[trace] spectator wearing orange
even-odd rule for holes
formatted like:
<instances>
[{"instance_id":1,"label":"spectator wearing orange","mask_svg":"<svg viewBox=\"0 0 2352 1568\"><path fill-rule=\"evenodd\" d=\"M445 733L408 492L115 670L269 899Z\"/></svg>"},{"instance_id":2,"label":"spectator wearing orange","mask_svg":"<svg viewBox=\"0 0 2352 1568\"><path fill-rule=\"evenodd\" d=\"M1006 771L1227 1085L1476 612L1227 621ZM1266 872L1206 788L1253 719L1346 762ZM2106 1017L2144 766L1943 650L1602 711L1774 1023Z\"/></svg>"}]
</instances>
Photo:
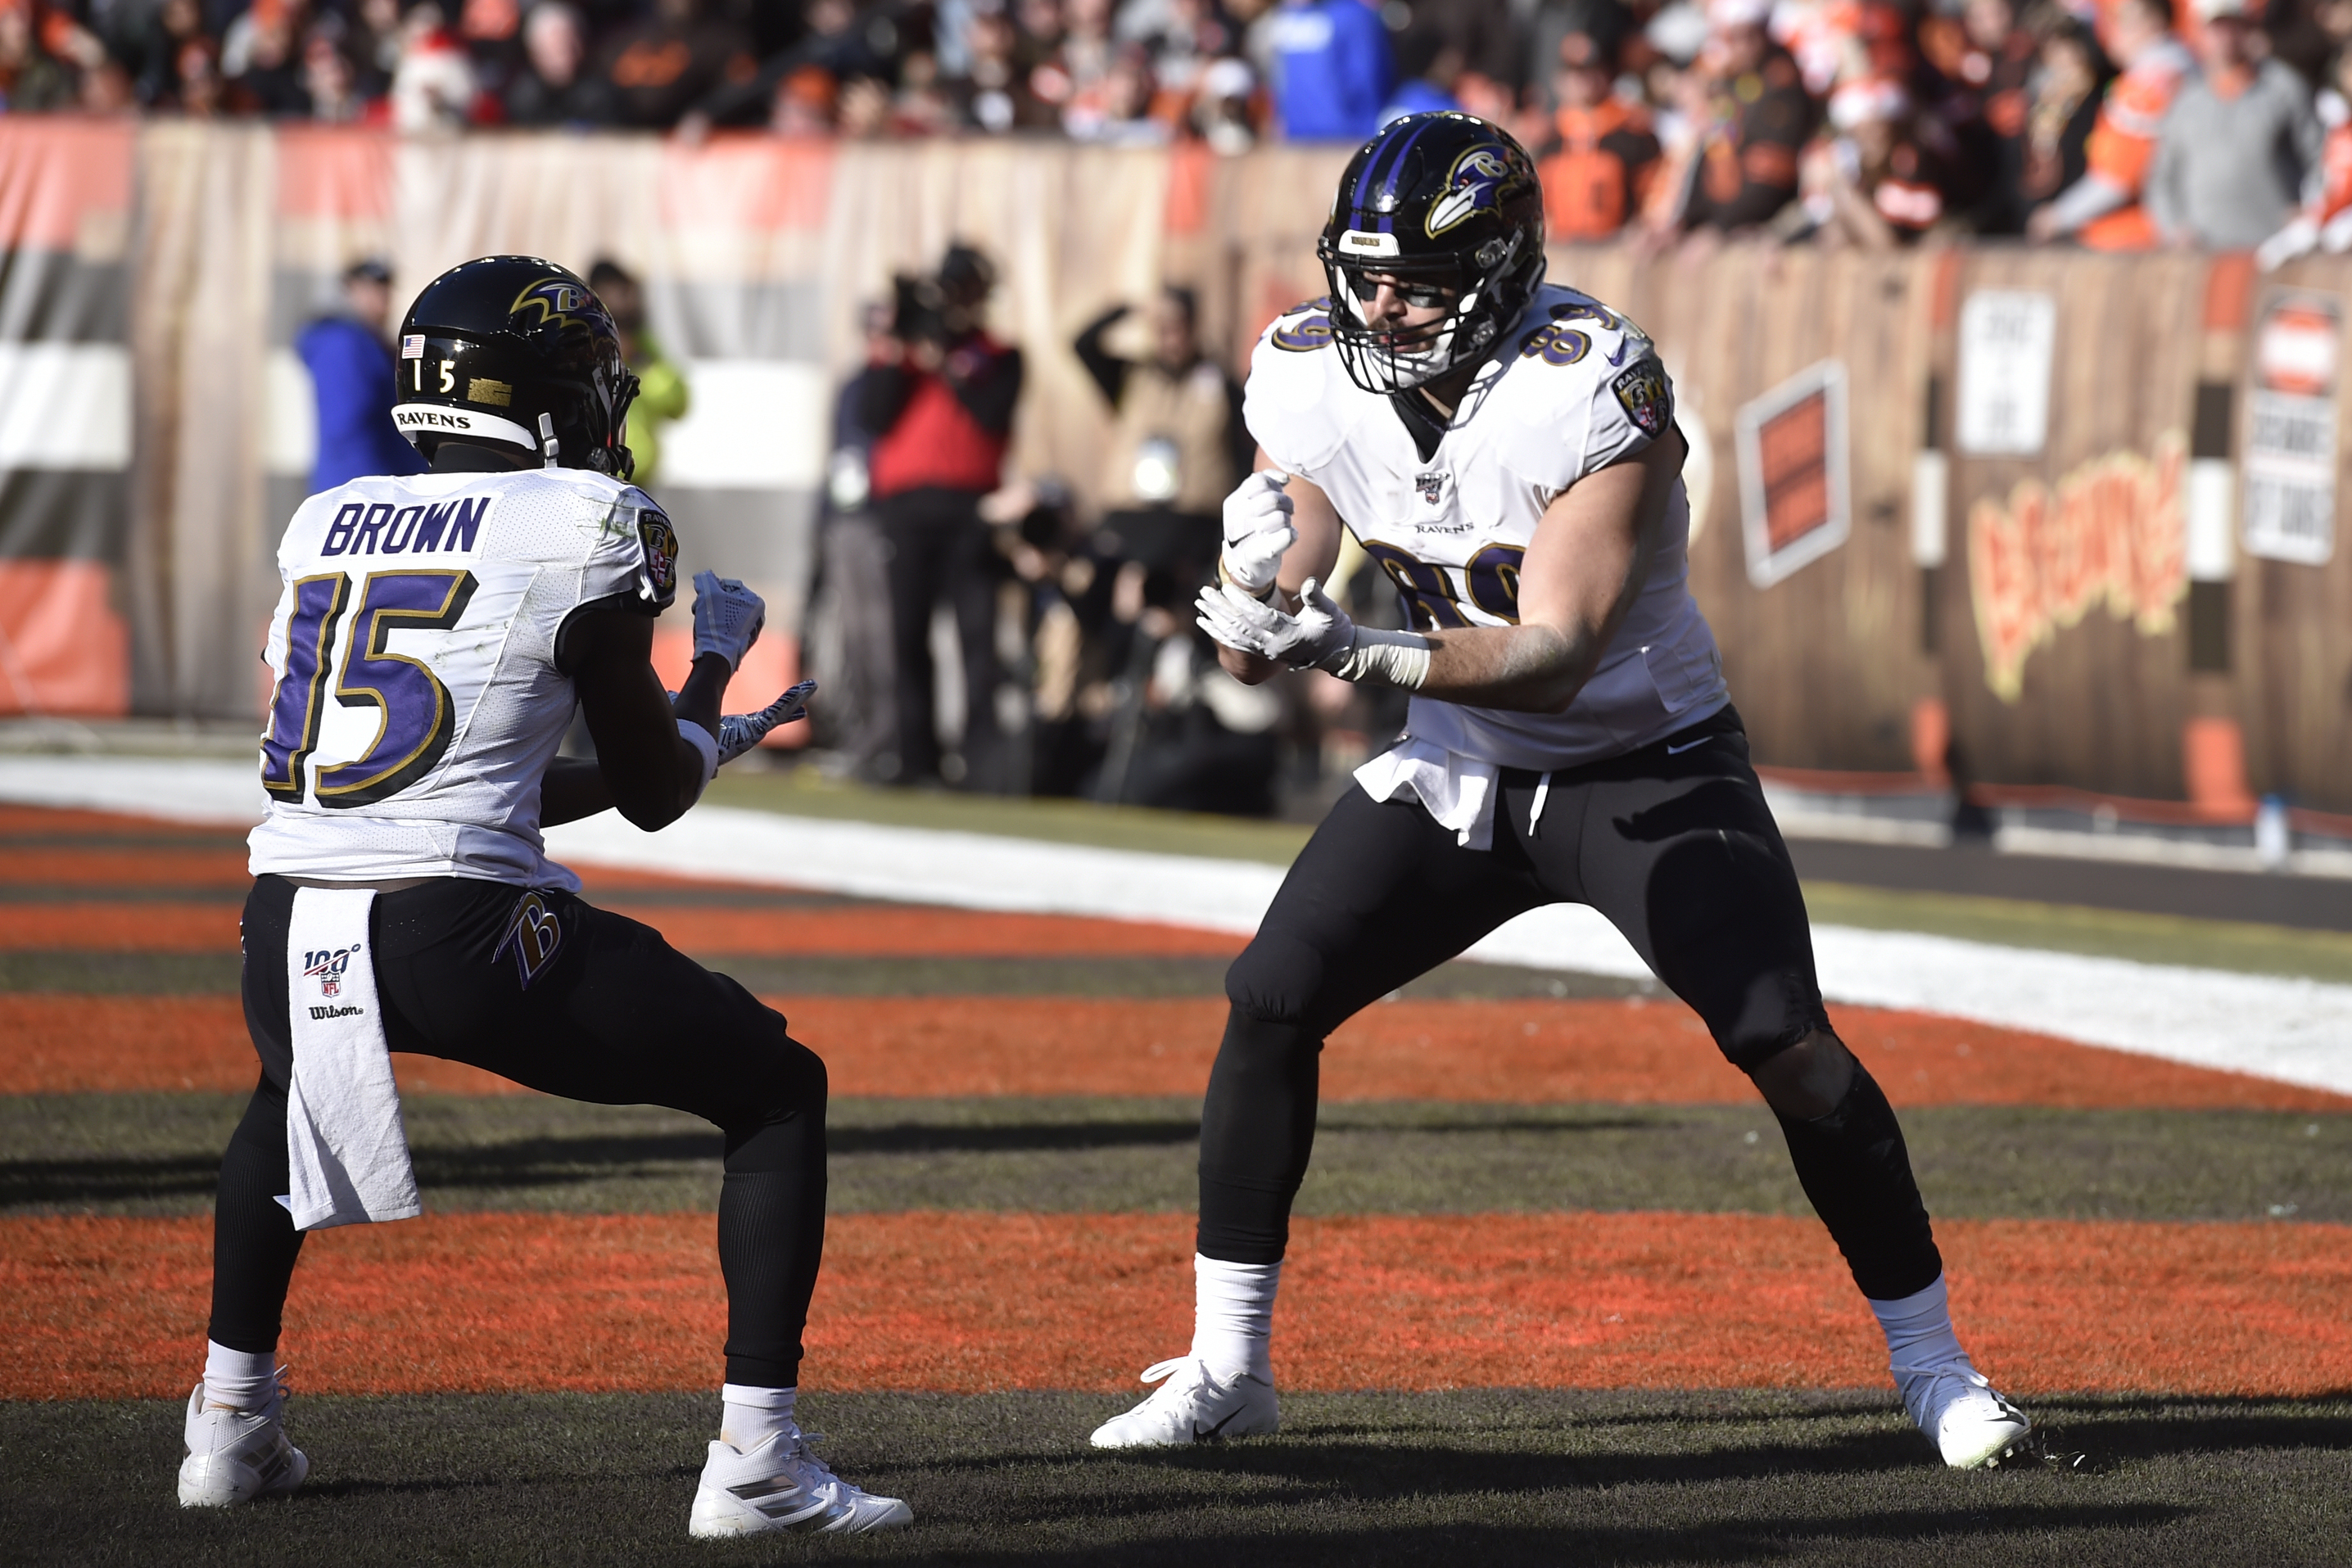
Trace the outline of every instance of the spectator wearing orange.
<instances>
[{"instance_id":1,"label":"spectator wearing orange","mask_svg":"<svg viewBox=\"0 0 2352 1568\"><path fill-rule=\"evenodd\" d=\"M703 0L660 0L651 18L617 35L608 47L598 75L609 87L618 121L625 125L667 129L676 124L686 111L723 84L749 83L760 74L750 35L732 23L706 16Z\"/></svg>"},{"instance_id":2,"label":"spectator wearing orange","mask_svg":"<svg viewBox=\"0 0 2352 1568\"><path fill-rule=\"evenodd\" d=\"M1615 235L1642 208L1660 164L1660 144L1644 109L1614 94L1612 63L1598 40L1588 33L1573 32L1561 37L1553 83L1557 102L1549 137L1538 147L1549 236L1560 241L1599 241Z\"/></svg>"},{"instance_id":3,"label":"spectator wearing orange","mask_svg":"<svg viewBox=\"0 0 2352 1568\"><path fill-rule=\"evenodd\" d=\"M1710 127L1702 135L1689 188L1678 216L1683 226L1729 232L1755 227L1769 222L1797 194L1800 154L1813 129L1814 109L1792 58L1767 37L1768 0L1714 0L1709 11L1714 73Z\"/></svg>"},{"instance_id":4,"label":"spectator wearing orange","mask_svg":"<svg viewBox=\"0 0 2352 1568\"><path fill-rule=\"evenodd\" d=\"M2327 131L2323 148L2319 178L2311 198L2296 216L2257 249L2257 262L2265 272L2316 249L2333 255L2352 249L2352 119L2341 120ZM2352 102L2352 47L2336 54L2331 72L2336 93Z\"/></svg>"},{"instance_id":5,"label":"spectator wearing orange","mask_svg":"<svg viewBox=\"0 0 2352 1568\"><path fill-rule=\"evenodd\" d=\"M2116 0L2105 30L2111 53L2123 71L2109 86L2085 149L2086 174L2028 218L2028 237L2044 242L2071 237L2092 248L2106 250L2153 249L2159 242L2158 232L2141 202L2162 123L2196 62L2172 33L2169 0Z\"/></svg>"},{"instance_id":6,"label":"spectator wearing orange","mask_svg":"<svg viewBox=\"0 0 2352 1568\"><path fill-rule=\"evenodd\" d=\"M2199 0L2200 76L2183 86L2165 119L2148 175L2144 204L2166 244L2226 250L2253 249L2274 234L2316 190L2324 136L2307 84L2290 68L2266 53L2245 0Z\"/></svg>"}]
</instances>

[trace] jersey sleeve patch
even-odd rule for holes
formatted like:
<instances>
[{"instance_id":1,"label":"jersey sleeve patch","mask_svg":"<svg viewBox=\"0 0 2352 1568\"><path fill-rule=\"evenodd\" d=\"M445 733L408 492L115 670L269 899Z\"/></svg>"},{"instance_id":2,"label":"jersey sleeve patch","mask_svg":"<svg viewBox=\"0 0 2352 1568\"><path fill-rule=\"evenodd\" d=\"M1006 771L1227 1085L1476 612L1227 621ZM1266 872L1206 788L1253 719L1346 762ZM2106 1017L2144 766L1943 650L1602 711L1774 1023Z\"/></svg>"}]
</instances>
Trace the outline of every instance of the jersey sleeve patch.
<instances>
[{"instance_id":1,"label":"jersey sleeve patch","mask_svg":"<svg viewBox=\"0 0 2352 1568\"><path fill-rule=\"evenodd\" d=\"M1648 355L1612 377L1610 388L1632 423L1653 440L1660 437L1673 420L1673 403L1670 387L1662 365L1656 357Z\"/></svg>"},{"instance_id":2,"label":"jersey sleeve patch","mask_svg":"<svg viewBox=\"0 0 2352 1568\"><path fill-rule=\"evenodd\" d=\"M648 504L636 508L635 530L639 547L638 605L648 613L658 614L674 601L677 587L677 537L668 518L657 507Z\"/></svg>"}]
</instances>

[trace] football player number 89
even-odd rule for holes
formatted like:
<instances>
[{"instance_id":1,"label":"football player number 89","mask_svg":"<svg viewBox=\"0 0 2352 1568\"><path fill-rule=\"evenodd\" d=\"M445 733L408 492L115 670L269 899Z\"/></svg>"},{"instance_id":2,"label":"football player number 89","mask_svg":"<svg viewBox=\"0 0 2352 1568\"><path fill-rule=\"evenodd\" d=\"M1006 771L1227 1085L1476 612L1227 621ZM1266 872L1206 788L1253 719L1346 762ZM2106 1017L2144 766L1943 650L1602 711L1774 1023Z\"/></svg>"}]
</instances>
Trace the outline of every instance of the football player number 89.
<instances>
[{"instance_id":1,"label":"football player number 89","mask_svg":"<svg viewBox=\"0 0 2352 1568\"><path fill-rule=\"evenodd\" d=\"M457 624L478 584L471 571L408 570L369 573L359 585L354 622L341 669L335 667L339 629L353 600L352 577L345 573L321 574L295 581L282 675L273 694L262 749L262 785L273 799L298 801L305 791L305 763L317 746L328 692L343 706L379 709L378 734L354 760L320 769L312 794L322 807L352 808L380 802L416 781L438 764L455 732L454 705L448 690L423 661L389 650L390 636L402 630L443 630Z\"/></svg>"},{"instance_id":2,"label":"football player number 89","mask_svg":"<svg viewBox=\"0 0 2352 1568\"><path fill-rule=\"evenodd\" d=\"M1526 550L1521 547L1496 542L1481 548L1459 569L1422 560L1398 547L1373 541L1364 545L1365 552L1381 567L1402 593L1412 625L1423 630L1466 627L1471 623L1459 608L1465 601L1478 610L1507 624L1517 624L1520 570Z\"/></svg>"}]
</instances>

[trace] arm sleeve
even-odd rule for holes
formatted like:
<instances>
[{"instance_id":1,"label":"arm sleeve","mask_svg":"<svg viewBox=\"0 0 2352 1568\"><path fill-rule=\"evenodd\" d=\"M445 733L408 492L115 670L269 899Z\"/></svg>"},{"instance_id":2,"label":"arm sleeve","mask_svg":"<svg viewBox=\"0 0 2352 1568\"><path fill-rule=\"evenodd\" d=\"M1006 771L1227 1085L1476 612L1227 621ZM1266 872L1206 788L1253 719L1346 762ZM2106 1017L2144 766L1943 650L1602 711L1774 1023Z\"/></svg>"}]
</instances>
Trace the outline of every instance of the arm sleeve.
<instances>
[{"instance_id":1,"label":"arm sleeve","mask_svg":"<svg viewBox=\"0 0 2352 1568\"><path fill-rule=\"evenodd\" d=\"M897 423L913 392L912 379L902 366L877 363L868 365L859 381L859 392L856 413L858 423L877 439L887 433Z\"/></svg>"},{"instance_id":2,"label":"arm sleeve","mask_svg":"<svg viewBox=\"0 0 2352 1568\"><path fill-rule=\"evenodd\" d=\"M950 389L977 423L992 434L1002 434L1009 431L1024 378L1024 363L1019 349L1005 348L993 353L968 378L949 377Z\"/></svg>"},{"instance_id":3,"label":"arm sleeve","mask_svg":"<svg viewBox=\"0 0 2352 1568\"><path fill-rule=\"evenodd\" d=\"M1103 347L1103 340L1109 329L1131 312L1127 305L1115 306L1088 325L1074 341L1074 351L1114 410L1120 404L1129 367L1129 362L1109 354Z\"/></svg>"}]
</instances>

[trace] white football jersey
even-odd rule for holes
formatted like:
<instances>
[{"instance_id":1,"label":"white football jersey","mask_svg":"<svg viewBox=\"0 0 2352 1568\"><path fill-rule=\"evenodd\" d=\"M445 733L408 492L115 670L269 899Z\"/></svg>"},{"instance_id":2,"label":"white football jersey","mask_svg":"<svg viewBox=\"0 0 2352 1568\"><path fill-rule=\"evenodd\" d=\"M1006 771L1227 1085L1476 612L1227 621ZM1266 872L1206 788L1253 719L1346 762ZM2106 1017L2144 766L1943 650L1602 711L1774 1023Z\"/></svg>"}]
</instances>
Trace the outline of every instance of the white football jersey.
<instances>
[{"instance_id":1,"label":"white football jersey","mask_svg":"<svg viewBox=\"0 0 2352 1568\"><path fill-rule=\"evenodd\" d=\"M613 601L656 615L675 596L676 538L664 513L641 489L589 471L556 469L362 478L306 500L291 520L278 554L283 587L264 654L277 679L260 757L268 814L249 838L250 872L354 880L450 875L576 890L578 879L545 858L539 825L541 780L575 713L574 688L554 662L558 634L580 608Z\"/></svg>"},{"instance_id":2,"label":"white football jersey","mask_svg":"<svg viewBox=\"0 0 2352 1568\"><path fill-rule=\"evenodd\" d=\"M1277 465L1321 487L1359 541L1397 585L1416 628L1517 624L1519 565L1548 506L1577 480L1660 437L1674 419L1672 389L1648 337L1624 318L1574 288L1544 286L1478 375L1429 459L1390 400L1355 386L1330 344L1328 301L1315 301L1278 318L1257 344L1246 389L1245 419L1254 438ZM1545 771L1606 758L1654 742L1717 711L1729 701L1713 634L1686 590L1689 507L1679 479L1643 588L1589 682L1564 714L1510 712L1413 696L1405 734L1478 762Z\"/></svg>"}]
</instances>

